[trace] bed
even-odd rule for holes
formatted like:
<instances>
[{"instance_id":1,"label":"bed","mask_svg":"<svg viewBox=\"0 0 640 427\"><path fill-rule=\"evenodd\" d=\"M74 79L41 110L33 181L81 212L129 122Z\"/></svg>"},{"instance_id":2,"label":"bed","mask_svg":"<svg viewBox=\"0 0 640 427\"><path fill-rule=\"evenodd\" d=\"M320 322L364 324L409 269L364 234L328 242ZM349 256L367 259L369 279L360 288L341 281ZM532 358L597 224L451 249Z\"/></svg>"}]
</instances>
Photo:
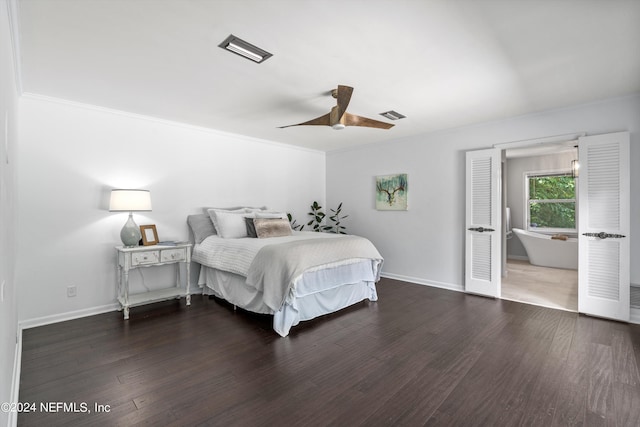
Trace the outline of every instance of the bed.
<instances>
[{"instance_id":1,"label":"bed","mask_svg":"<svg viewBox=\"0 0 640 427\"><path fill-rule=\"evenodd\" d=\"M365 300L377 301L376 283L380 277L383 258L372 243L363 237L356 236L291 230L286 214L269 211L263 208L237 208L229 209L205 208L206 214L190 215L187 220L194 237L193 261L200 264L199 285L205 294L219 297L238 307L252 312L273 315L273 330L282 336L287 336L291 328L300 322L331 313Z\"/></svg>"}]
</instances>

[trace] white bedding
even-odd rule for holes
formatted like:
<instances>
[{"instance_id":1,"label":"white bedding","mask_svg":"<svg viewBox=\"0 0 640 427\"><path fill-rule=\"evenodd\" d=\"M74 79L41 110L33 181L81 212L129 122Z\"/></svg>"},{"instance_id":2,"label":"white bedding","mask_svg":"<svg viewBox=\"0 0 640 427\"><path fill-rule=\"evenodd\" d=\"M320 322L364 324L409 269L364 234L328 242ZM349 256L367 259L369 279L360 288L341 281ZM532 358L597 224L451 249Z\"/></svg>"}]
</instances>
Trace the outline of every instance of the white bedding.
<instances>
[{"instance_id":1,"label":"white bedding","mask_svg":"<svg viewBox=\"0 0 640 427\"><path fill-rule=\"evenodd\" d=\"M292 236L263 239L248 238L244 239L223 239L217 236L210 236L194 248L192 259L203 265L200 275L199 284L204 287L205 292L221 297L238 306L254 312L274 314L274 328L282 337L288 334L290 327L301 321L336 311L365 299L377 300L375 283L379 278L383 260L379 253L368 240L351 236L309 232L295 232ZM291 259L294 266L276 268L265 276L263 269L269 270L272 263L277 264L282 261L271 261L266 252L283 253L287 254L283 262L287 265ZM295 241L300 241L302 246L316 246L316 249L297 249ZM247 279L247 276L267 279L257 284ZM319 239L317 246L311 241ZM342 245L348 248L339 249Z\"/></svg>"},{"instance_id":2,"label":"white bedding","mask_svg":"<svg viewBox=\"0 0 640 427\"><path fill-rule=\"evenodd\" d=\"M265 304L275 311L280 309L291 292L297 279L305 272L314 269L343 264L350 264L362 259L377 260L376 266L382 262L382 257L369 240L358 236L308 232L297 232L296 235L263 239L246 238L242 239L225 239L215 236L210 236L194 249L193 259L201 264L224 271L239 274L247 278L246 284L262 292ZM377 268L377 278L379 278L379 268Z\"/></svg>"},{"instance_id":3,"label":"white bedding","mask_svg":"<svg viewBox=\"0 0 640 427\"><path fill-rule=\"evenodd\" d=\"M221 238L217 235L208 236L201 244L195 246L192 256L192 259L200 264L220 270L242 275L246 277L248 275L250 266L257 253L264 247L270 245L284 243L306 239L313 239L334 238L340 236L335 234L308 232L294 232L291 236L277 237L265 239L250 238L228 239Z\"/></svg>"}]
</instances>

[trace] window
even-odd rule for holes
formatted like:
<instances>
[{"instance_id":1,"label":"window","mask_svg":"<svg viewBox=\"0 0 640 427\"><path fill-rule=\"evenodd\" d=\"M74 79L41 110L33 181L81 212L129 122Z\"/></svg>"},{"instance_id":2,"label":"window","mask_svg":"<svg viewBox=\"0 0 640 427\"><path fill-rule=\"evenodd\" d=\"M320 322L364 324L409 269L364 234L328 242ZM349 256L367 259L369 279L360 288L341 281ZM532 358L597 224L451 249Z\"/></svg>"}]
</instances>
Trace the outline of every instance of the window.
<instances>
[{"instance_id":1,"label":"window","mask_svg":"<svg viewBox=\"0 0 640 427\"><path fill-rule=\"evenodd\" d=\"M527 229L532 231L563 232L576 232L576 198L575 179L568 173L526 173L527 209Z\"/></svg>"}]
</instances>

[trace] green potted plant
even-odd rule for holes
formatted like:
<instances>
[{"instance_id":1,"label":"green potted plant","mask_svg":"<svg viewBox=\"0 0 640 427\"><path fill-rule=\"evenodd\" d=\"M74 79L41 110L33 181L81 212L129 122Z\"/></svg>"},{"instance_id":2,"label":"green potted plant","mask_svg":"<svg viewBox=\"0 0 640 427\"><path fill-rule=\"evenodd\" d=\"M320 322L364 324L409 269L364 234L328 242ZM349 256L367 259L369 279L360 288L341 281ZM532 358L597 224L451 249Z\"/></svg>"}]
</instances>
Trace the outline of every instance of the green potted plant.
<instances>
[{"instance_id":1,"label":"green potted plant","mask_svg":"<svg viewBox=\"0 0 640 427\"><path fill-rule=\"evenodd\" d=\"M322 210L322 207L315 200L311 206L310 205L311 211L307 214L313 218L307 223L307 226L312 226L314 232L319 232L324 231L326 226L323 225L323 222L326 215Z\"/></svg>"},{"instance_id":2,"label":"green potted plant","mask_svg":"<svg viewBox=\"0 0 640 427\"><path fill-rule=\"evenodd\" d=\"M304 225L302 224L297 224L297 222L292 216L290 213L287 213L287 217L290 223L292 229L298 231L302 231L304 227Z\"/></svg>"},{"instance_id":3,"label":"green potted plant","mask_svg":"<svg viewBox=\"0 0 640 427\"><path fill-rule=\"evenodd\" d=\"M329 216L329 220L334 224L327 227L326 225L325 230L333 233L340 234L346 234L346 228L342 224L342 220L348 217L348 215L342 215L342 202L340 202L338 206L334 211L334 209L330 209L333 214Z\"/></svg>"}]
</instances>

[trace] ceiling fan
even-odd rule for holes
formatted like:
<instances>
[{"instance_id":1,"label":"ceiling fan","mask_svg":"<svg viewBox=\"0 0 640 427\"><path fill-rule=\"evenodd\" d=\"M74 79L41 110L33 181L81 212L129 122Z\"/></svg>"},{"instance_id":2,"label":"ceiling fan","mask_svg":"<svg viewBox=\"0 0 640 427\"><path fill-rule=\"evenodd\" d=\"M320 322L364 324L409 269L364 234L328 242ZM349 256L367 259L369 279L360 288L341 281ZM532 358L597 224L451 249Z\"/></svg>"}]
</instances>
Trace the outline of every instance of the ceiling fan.
<instances>
[{"instance_id":1,"label":"ceiling fan","mask_svg":"<svg viewBox=\"0 0 640 427\"><path fill-rule=\"evenodd\" d=\"M339 130L343 129L347 126L355 126L376 128L383 129L389 129L395 125L355 115L345 112L350 101L353 90L353 88L348 86L340 85L337 88L332 90L331 94L337 101L337 105L333 107L329 113L306 122L292 125L282 126L279 128L285 128L293 126L314 125L322 125L331 126L334 130Z\"/></svg>"}]
</instances>

